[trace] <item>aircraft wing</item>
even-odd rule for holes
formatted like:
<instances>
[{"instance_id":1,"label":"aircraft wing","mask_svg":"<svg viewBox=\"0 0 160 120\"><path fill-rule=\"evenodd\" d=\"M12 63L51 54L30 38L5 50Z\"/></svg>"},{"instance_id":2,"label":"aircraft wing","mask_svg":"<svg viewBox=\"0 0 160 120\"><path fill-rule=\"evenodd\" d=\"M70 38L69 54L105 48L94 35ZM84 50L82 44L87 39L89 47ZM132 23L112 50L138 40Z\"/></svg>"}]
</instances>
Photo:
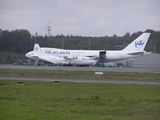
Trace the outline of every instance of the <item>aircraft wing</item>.
<instances>
[{"instance_id":1,"label":"aircraft wing","mask_svg":"<svg viewBox=\"0 0 160 120\"><path fill-rule=\"evenodd\" d=\"M64 56L65 59L69 59L69 60L74 58L69 58L68 56Z\"/></svg>"},{"instance_id":2,"label":"aircraft wing","mask_svg":"<svg viewBox=\"0 0 160 120\"><path fill-rule=\"evenodd\" d=\"M63 56L65 59L70 60L77 59L77 57L71 56Z\"/></svg>"}]
</instances>

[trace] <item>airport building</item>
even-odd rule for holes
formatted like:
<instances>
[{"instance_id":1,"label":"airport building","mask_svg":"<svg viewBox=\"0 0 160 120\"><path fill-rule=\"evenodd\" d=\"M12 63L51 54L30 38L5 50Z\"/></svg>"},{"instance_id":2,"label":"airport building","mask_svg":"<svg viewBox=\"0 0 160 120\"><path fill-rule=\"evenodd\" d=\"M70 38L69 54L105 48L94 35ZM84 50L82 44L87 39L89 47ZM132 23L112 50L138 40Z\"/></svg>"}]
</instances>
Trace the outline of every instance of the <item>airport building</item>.
<instances>
[{"instance_id":1,"label":"airport building","mask_svg":"<svg viewBox=\"0 0 160 120\"><path fill-rule=\"evenodd\" d=\"M114 63L114 65L120 67L121 66L126 67L130 67L134 66L139 67L160 67L160 54L154 53L150 53L152 54L148 54L143 56L130 59L118 61Z\"/></svg>"}]
</instances>

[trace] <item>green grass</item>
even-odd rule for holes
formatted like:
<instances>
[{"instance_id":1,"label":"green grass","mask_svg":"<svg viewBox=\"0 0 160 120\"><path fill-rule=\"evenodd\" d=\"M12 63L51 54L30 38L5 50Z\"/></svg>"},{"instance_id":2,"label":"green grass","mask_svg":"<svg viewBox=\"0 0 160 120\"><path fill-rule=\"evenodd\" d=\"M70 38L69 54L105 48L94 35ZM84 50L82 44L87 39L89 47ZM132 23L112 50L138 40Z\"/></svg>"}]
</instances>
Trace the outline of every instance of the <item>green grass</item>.
<instances>
[{"instance_id":1,"label":"green grass","mask_svg":"<svg viewBox=\"0 0 160 120\"><path fill-rule=\"evenodd\" d=\"M0 80L0 119L3 120L49 120L102 120L106 119L115 120L158 120L160 117L160 85L154 85L116 84L90 83L72 83L60 82L60 84L54 84L53 82L43 81L24 81L24 85L18 85L17 81L11 80Z\"/></svg>"},{"instance_id":2,"label":"green grass","mask_svg":"<svg viewBox=\"0 0 160 120\"><path fill-rule=\"evenodd\" d=\"M95 72L93 71L70 71L54 70L34 70L18 69L6 69L0 68L0 75L28 75L43 76L47 76L64 77L71 77L88 78L112 78L125 79L129 79L146 80L160 80L160 74L148 73L132 73L126 72L128 73L112 72L104 72L104 74L102 75L95 75Z\"/></svg>"}]
</instances>

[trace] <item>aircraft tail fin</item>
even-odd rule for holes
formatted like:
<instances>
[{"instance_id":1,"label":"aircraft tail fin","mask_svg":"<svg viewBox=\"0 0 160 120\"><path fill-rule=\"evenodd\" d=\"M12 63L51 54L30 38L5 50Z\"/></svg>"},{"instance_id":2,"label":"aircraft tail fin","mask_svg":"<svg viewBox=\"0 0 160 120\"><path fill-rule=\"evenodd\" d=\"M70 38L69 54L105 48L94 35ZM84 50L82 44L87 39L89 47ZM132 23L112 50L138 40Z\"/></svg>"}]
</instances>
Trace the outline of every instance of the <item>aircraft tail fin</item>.
<instances>
[{"instance_id":1,"label":"aircraft tail fin","mask_svg":"<svg viewBox=\"0 0 160 120\"><path fill-rule=\"evenodd\" d=\"M125 48L121 51L144 51L144 49L146 45L150 35L150 33L144 33L142 34L136 39Z\"/></svg>"},{"instance_id":2,"label":"aircraft tail fin","mask_svg":"<svg viewBox=\"0 0 160 120\"><path fill-rule=\"evenodd\" d=\"M41 54L42 52L40 47L39 44L35 44L34 47L33 51L35 56L37 56Z\"/></svg>"},{"instance_id":3,"label":"aircraft tail fin","mask_svg":"<svg viewBox=\"0 0 160 120\"><path fill-rule=\"evenodd\" d=\"M34 44L34 47L33 52L35 60L34 65L38 65L39 59L39 55L42 53L40 48L39 44Z\"/></svg>"}]
</instances>

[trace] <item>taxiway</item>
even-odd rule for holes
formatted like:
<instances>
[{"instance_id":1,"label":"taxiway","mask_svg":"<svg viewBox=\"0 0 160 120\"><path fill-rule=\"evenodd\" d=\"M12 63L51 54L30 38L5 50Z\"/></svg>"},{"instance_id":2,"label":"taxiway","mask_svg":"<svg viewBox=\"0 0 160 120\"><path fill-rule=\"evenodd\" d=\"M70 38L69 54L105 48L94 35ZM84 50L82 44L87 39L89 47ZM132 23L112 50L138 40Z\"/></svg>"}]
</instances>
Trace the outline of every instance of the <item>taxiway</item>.
<instances>
[{"instance_id":1,"label":"taxiway","mask_svg":"<svg viewBox=\"0 0 160 120\"><path fill-rule=\"evenodd\" d=\"M139 80L123 79L110 79L94 78L73 78L59 77L43 76L18 76L2 75L1 74L0 79L5 80L28 80L33 81L31 80L38 81L49 81L54 82L52 81L67 82L76 82L91 83L111 83L126 84L145 84L160 85L160 80Z\"/></svg>"},{"instance_id":2,"label":"taxiway","mask_svg":"<svg viewBox=\"0 0 160 120\"><path fill-rule=\"evenodd\" d=\"M128 72L143 73L160 73L160 67L110 67L112 68L108 67L78 67L72 66L72 67L56 66L31 66L15 65L6 65L2 64L1 66L0 64L0 68L16 69L30 69L45 70L61 70L76 71L94 71L109 72Z\"/></svg>"},{"instance_id":3,"label":"taxiway","mask_svg":"<svg viewBox=\"0 0 160 120\"><path fill-rule=\"evenodd\" d=\"M151 73L160 74L160 68L158 67L147 67L149 68L143 67L115 67L111 68L101 67L70 67L52 66L30 66L12 65L0 65L0 68L7 69L28 69L45 70L63 70L76 71L90 71L107 72L127 72L144 73ZM122 79L111 79L93 78L68 78L60 77L42 76L27 76L19 75L21 76L4 75L0 75L0 79L3 80L37 80L46 81L50 81L52 82L56 80L66 82L84 82L101 83L111 83L128 84L147 84L160 85L160 80L140 80Z\"/></svg>"}]
</instances>

